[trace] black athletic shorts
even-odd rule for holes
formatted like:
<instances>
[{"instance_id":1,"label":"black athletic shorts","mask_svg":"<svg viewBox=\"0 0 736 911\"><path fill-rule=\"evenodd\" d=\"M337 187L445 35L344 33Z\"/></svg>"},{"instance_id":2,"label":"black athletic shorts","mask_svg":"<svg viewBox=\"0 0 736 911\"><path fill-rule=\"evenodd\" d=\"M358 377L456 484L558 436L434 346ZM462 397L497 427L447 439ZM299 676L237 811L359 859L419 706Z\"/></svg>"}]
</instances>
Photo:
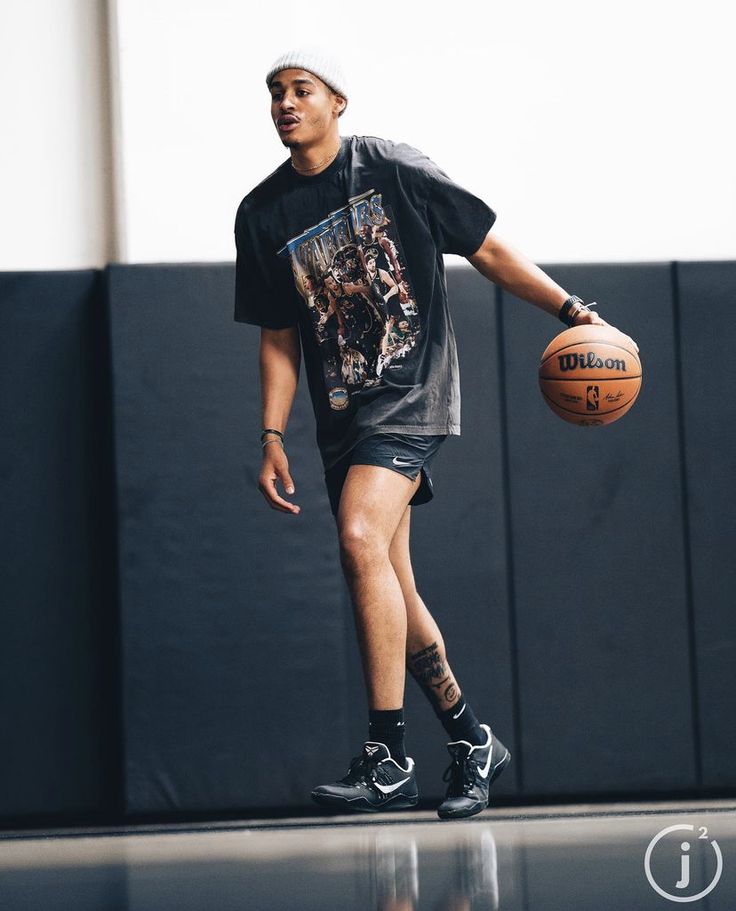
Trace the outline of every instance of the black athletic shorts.
<instances>
[{"instance_id":1,"label":"black athletic shorts","mask_svg":"<svg viewBox=\"0 0 736 911\"><path fill-rule=\"evenodd\" d=\"M377 465L389 468L415 481L418 472L423 473L420 485L409 502L412 506L426 503L434 497L430 470L430 464L441 444L448 435L414 435L378 431L359 441L347 454L324 473L332 513L336 518L342 490L350 465L355 464Z\"/></svg>"}]
</instances>

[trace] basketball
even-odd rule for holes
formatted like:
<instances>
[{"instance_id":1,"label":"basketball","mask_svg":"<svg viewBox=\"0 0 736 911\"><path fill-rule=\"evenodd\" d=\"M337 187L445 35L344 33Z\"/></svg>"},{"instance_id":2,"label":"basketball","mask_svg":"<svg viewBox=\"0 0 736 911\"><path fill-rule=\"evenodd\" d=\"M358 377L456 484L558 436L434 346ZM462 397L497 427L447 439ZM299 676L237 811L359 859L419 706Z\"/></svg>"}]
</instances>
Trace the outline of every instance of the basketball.
<instances>
[{"instance_id":1,"label":"basketball","mask_svg":"<svg viewBox=\"0 0 736 911\"><path fill-rule=\"evenodd\" d=\"M539 385L545 400L554 413L567 422L583 426L593 426L611 424L626 414L635 402L641 388L642 374L641 362L632 341L623 333L609 326L585 324L568 328L556 336L543 352L539 368Z\"/></svg>"}]
</instances>

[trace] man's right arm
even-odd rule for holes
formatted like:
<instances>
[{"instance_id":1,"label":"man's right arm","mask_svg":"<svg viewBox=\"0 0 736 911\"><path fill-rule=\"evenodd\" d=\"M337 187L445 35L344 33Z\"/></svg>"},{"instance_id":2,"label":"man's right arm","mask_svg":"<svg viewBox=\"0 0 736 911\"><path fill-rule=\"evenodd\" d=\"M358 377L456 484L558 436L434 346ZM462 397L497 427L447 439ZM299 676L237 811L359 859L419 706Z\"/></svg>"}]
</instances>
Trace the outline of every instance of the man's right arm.
<instances>
[{"instance_id":1,"label":"man's right arm","mask_svg":"<svg viewBox=\"0 0 736 911\"><path fill-rule=\"evenodd\" d=\"M262 427L280 430L284 435L297 387L301 361L301 348L298 326L281 329L261 328L259 359L262 413ZM298 514L301 508L284 499L276 490L276 481L280 478L285 491L290 494L294 492L294 484L288 468L288 460L277 436L273 434L264 438L276 441L263 446L263 463L259 481L259 488L273 509Z\"/></svg>"}]
</instances>

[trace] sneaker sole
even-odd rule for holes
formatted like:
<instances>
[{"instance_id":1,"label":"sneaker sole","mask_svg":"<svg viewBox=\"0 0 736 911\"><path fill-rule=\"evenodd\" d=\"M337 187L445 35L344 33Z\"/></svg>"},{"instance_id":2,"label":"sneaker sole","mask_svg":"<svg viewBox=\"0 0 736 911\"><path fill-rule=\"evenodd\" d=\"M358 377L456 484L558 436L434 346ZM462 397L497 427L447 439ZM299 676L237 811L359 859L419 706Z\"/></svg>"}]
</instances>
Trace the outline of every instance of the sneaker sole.
<instances>
[{"instance_id":1,"label":"sneaker sole","mask_svg":"<svg viewBox=\"0 0 736 911\"><path fill-rule=\"evenodd\" d=\"M352 800L335 796L312 793L310 795L318 805L334 809L346 809L350 811L365 812L375 812L414 807L419 803L419 795L414 796L398 795L377 806L371 805L363 798Z\"/></svg>"},{"instance_id":2,"label":"sneaker sole","mask_svg":"<svg viewBox=\"0 0 736 911\"><path fill-rule=\"evenodd\" d=\"M438 815L440 819L457 819L470 817L476 815L486 809L488 805L488 800L486 803L470 810L451 810L442 812L438 809ZM496 740L496 743L506 751L501 760L493 766L489 773L488 783L489 787L498 777L511 760L511 753L500 741Z\"/></svg>"}]
</instances>

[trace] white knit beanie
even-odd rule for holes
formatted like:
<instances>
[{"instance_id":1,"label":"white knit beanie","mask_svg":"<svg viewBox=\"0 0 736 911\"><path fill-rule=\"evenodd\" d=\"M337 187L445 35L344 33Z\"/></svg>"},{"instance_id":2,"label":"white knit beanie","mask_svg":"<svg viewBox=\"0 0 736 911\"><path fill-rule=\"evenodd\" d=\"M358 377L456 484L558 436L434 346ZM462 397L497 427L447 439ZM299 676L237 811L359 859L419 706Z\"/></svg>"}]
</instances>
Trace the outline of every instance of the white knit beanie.
<instances>
[{"instance_id":1,"label":"white knit beanie","mask_svg":"<svg viewBox=\"0 0 736 911\"><path fill-rule=\"evenodd\" d=\"M275 74L283 69L292 68L304 69L314 74L348 101L347 86L345 75L338 60L322 47L312 45L297 48L290 50L278 57L269 70L266 78L267 86Z\"/></svg>"}]
</instances>

